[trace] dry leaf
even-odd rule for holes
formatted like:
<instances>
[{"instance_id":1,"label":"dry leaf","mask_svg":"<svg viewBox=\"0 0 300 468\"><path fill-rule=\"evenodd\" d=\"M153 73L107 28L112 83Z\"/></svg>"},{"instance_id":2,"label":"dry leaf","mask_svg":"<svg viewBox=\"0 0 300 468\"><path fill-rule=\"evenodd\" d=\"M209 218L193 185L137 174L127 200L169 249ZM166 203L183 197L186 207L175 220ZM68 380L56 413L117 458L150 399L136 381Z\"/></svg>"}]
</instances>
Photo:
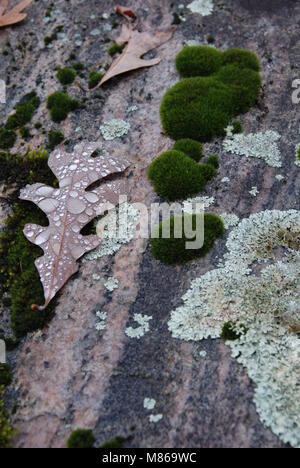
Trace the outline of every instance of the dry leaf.
<instances>
[{"instance_id":1,"label":"dry leaf","mask_svg":"<svg viewBox=\"0 0 300 468\"><path fill-rule=\"evenodd\" d=\"M137 16L134 11L130 8L121 6L122 5L117 5L115 8L116 13L120 14L122 16L129 21L130 21L137 18Z\"/></svg>"},{"instance_id":2,"label":"dry leaf","mask_svg":"<svg viewBox=\"0 0 300 468\"><path fill-rule=\"evenodd\" d=\"M33 1L31 0L23 0L9 11L6 14L5 12L7 8L8 4L8 0L1 0L0 5L0 27L2 27L11 25L16 24L22 21L26 18L27 14L21 12Z\"/></svg>"},{"instance_id":3,"label":"dry leaf","mask_svg":"<svg viewBox=\"0 0 300 468\"><path fill-rule=\"evenodd\" d=\"M101 87L107 81L114 77L127 72L141 68L157 65L161 60L159 57L151 60L145 60L141 58L142 56L166 42L172 37L174 29L171 27L158 30L151 30L144 32L140 32L136 30L132 30L131 26L123 26L121 36L116 43L121 43L121 40L128 43L122 54L115 60L109 70L96 87L97 88Z\"/></svg>"},{"instance_id":4,"label":"dry leaf","mask_svg":"<svg viewBox=\"0 0 300 468\"><path fill-rule=\"evenodd\" d=\"M110 175L124 172L130 166L127 161L101 155L95 158L91 157L100 145L96 143L82 142L74 148L74 153L71 155L59 149L52 153L48 161L49 166L59 181L59 188L55 189L39 183L27 187L21 191L20 198L34 203L47 215L50 225L46 227L30 224L25 226L24 233L28 240L43 249L44 255L36 260L35 264L38 270L44 288L45 302L43 307L33 306L33 309L44 310L56 294L64 285L72 275L78 271L76 261L84 254L99 246L101 240L96 236L84 236L80 234L82 228L99 215L103 214L108 208L100 204L109 203L114 206L118 205L120 195L125 193L125 183L119 180L112 180L91 191L86 190L94 183Z\"/></svg>"}]
</instances>

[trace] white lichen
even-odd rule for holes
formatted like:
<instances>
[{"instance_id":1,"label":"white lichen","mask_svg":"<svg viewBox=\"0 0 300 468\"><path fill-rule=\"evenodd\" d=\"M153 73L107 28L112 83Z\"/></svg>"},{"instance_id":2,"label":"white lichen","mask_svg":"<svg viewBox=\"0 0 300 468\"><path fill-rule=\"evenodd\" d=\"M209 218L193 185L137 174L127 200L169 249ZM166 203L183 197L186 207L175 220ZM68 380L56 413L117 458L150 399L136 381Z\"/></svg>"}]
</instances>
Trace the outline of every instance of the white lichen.
<instances>
[{"instance_id":1,"label":"white lichen","mask_svg":"<svg viewBox=\"0 0 300 468\"><path fill-rule=\"evenodd\" d=\"M259 193L259 191L257 187L255 186L253 186L249 192L249 194L253 196L254 197L256 197Z\"/></svg>"},{"instance_id":2,"label":"white lichen","mask_svg":"<svg viewBox=\"0 0 300 468\"><path fill-rule=\"evenodd\" d=\"M144 401L143 405L146 410L153 410L156 405L156 400L151 398L145 398Z\"/></svg>"},{"instance_id":3,"label":"white lichen","mask_svg":"<svg viewBox=\"0 0 300 468\"><path fill-rule=\"evenodd\" d=\"M149 417L149 421L152 423L157 423L161 420L163 419L163 414L159 414L153 415L152 413Z\"/></svg>"},{"instance_id":4,"label":"white lichen","mask_svg":"<svg viewBox=\"0 0 300 468\"><path fill-rule=\"evenodd\" d=\"M184 211L187 213L193 214L194 213L194 209L196 205L203 205L204 209L208 208L215 203L215 199L214 197L202 196L197 196L199 197L190 198L184 201L183 203L184 207Z\"/></svg>"},{"instance_id":5,"label":"white lichen","mask_svg":"<svg viewBox=\"0 0 300 468\"><path fill-rule=\"evenodd\" d=\"M205 358L207 357L207 352L205 351L200 351L199 356L204 359Z\"/></svg>"},{"instance_id":6,"label":"white lichen","mask_svg":"<svg viewBox=\"0 0 300 468\"><path fill-rule=\"evenodd\" d=\"M92 277L92 279L96 282L100 281L101 277L101 276L97 274L93 274Z\"/></svg>"},{"instance_id":7,"label":"white lichen","mask_svg":"<svg viewBox=\"0 0 300 468\"><path fill-rule=\"evenodd\" d=\"M107 279L107 280L104 284L105 288L110 292L112 292L118 288L119 287L119 283L118 279L114 277L111 277Z\"/></svg>"},{"instance_id":8,"label":"white lichen","mask_svg":"<svg viewBox=\"0 0 300 468\"><path fill-rule=\"evenodd\" d=\"M295 447L300 447L300 341L296 333L300 331L300 305L300 212L293 210L283 212L275 210L254 214L243 220L230 233L223 265L193 281L191 288L183 297L184 305L173 311L168 325L173 337L185 340L202 340L209 337L220 338L223 326L228 320L247 330L238 340L226 343L231 347L233 356L246 368L249 376L256 384L254 399L258 413L263 423L284 441ZM278 248L286 251L281 261L277 259Z\"/></svg>"},{"instance_id":9,"label":"white lichen","mask_svg":"<svg viewBox=\"0 0 300 468\"><path fill-rule=\"evenodd\" d=\"M224 226L226 230L231 229L229 228L234 227L239 223L239 219L237 215L230 213L222 213L220 216L224 223Z\"/></svg>"},{"instance_id":10,"label":"white lichen","mask_svg":"<svg viewBox=\"0 0 300 468\"><path fill-rule=\"evenodd\" d=\"M278 173L275 177L276 180L280 182L284 180L285 178L283 175L279 174Z\"/></svg>"},{"instance_id":11,"label":"white lichen","mask_svg":"<svg viewBox=\"0 0 300 468\"><path fill-rule=\"evenodd\" d=\"M125 330L125 334L130 338L140 339L141 338L147 333L150 331L150 327L149 323L152 319L152 316L145 315L139 314L134 314L134 318L133 316L134 321L136 321L139 326L135 328L131 327L126 328Z\"/></svg>"},{"instance_id":12,"label":"white lichen","mask_svg":"<svg viewBox=\"0 0 300 468\"><path fill-rule=\"evenodd\" d=\"M95 327L97 331L101 331L105 330L106 327L107 313L99 311L97 311L96 314L96 316L98 320L96 323Z\"/></svg>"},{"instance_id":13,"label":"white lichen","mask_svg":"<svg viewBox=\"0 0 300 468\"><path fill-rule=\"evenodd\" d=\"M206 16L212 14L214 6L212 0L195 0L187 6L189 10L193 13L197 13L203 15L201 16Z\"/></svg>"},{"instance_id":14,"label":"white lichen","mask_svg":"<svg viewBox=\"0 0 300 468\"><path fill-rule=\"evenodd\" d=\"M118 208L111 210L109 214L100 220L97 226L97 231L101 232L101 243L99 247L85 256L83 261L93 261L108 255L112 255L119 251L123 245L128 244L135 237L136 227L140 218L140 212L127 202L120 205Z\"/></svg>"},{"instance_id":15,"label":"white lichen","mask_svg":"<svg viewBox=\"0 0 300 468\"><path fill-rule=\"evenodd\" d=\"M229 183L230 181L231 180L227 177L224 177L221 181L221 183Z\"/></svg>"},{"instance_id":16,"label":"white lichen","mask_svg":"<svg viewBox=\"0 0 300 468\"><path fill-rule=\"evenodd\" d=\"M269 130L269 131L246 135L242 134L236 134L226 138L223 143L224 148L226 151L237 155L262 159L269 165L273 167L282 167L281 154L277 143L281 137L279 133L275 131Z\"/></svg>"},{"instance_id":17,"label":"white lichen","mask_svg":"<svg viewBox=\"0 0 300 468\"><path fill-rule=\"evenodd\" d=\"M102 125L100 126L100 130L104 139L107 141L111 141L117 138L119 138L125 135L127 135L130 129L130 123L127 122L123 120L117 119L113 119L110 121L106 122Z\"/></svg>"}]
</instances>

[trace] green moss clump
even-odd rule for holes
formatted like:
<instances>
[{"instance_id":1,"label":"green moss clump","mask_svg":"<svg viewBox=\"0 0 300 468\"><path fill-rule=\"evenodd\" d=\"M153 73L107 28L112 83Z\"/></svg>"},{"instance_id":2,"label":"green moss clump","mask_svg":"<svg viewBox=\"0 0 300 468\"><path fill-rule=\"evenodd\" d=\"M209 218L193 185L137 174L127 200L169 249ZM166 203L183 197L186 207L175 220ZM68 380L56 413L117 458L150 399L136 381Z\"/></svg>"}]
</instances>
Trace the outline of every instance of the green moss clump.
<instances>
[{"instance_id":1,"label":"green moss clump","mask_svg":"<svg viewBox=\"0 0 300 468\"><path fill-rule=\"evenodd\" d=\"M109 440L102 444L100 448L105 449L110 449L114 448L115 449L119 448L123 448L125 440L125 439L119 436L114 437L114 438Z\"/></svg>"},{"instance_id":2,"label":"green moss clump","mask_svg":"<svg viewBox=\"0 0 300 468\"><path fill-rule=\"evenodd\" d=\"M14 145L16 141L17 137L16 133L12 130L8 130L7 128L3 127L0 130L0 149L6 150L12 148Z\"/></svg>"},{"instance_id":3,"label":"green moss clump","mask_svg":"<svg viewBox=\"0 0 300 468\"><path fill-rule=\"evenodd\" d=\"M206 161L206 164L213 166L215 169L219 169L219 165L220 167L218 156L214 155L209 155Z\"/></svg>"},{"instance_id":4,"label":"green moss clump","mask_svg":"<svg viewBox=\"0 0 300 468\"><path fill-rule=\"evenodd\" d=\"M199 76L208 76L218 71L222 64L222 52L221 52L214 48L206 46L187 46L177 55L176 60L176 66L177 70L181 77L185 78Z\"/></svg>"},{"instance_id":5,"label":"green moss clump","mask_svg":"<svg viewBox=\"0 0 300 468\"><path fill-rule=\"evenodd\" d=\"M259 72L261 68L259 61L255 53L245 50L237 48L231 48L224 52L222 59L224 65L233 64L238 65L239 68L243 68L250 69L254 71Z\"/></svg>"},{"instance_id":6,"label":"green moss clump","mask_svg":"<svg viewBox=\"0 0 300 468\"><path fill-rule=\"evenodd\" d=\"M11 425L9 421L9 415L8 411L5 410L3 399L4 388L0 386L0 449L3 449L12 448L12 440L16 433L16 431Z\"/></svg>"},{"instance_id":7,"label":"green moss clump","mask_svg":"<svg viewBox=\"0 0 300 468\"><path fill-rule=\"evenodd\" d=\"M157 194L170 201L180 200L196 194L204 189L207 181L217 173L211 165L205 164L198 165L193 159L178 151L171 150L162 154L151 163L148 169L148 176Z\"/></svg>"},{"instance_id":8,"label":"green moss clump","mask_svg":"<svg viewBox=\"0 0 300 468\"><path fill-rule=\"evenodd\" d=\"M92 430L80 429L76 429L78 430L73 431L70 436L67 442L67 447L70 449L91 449L94 447L95 439L94 435Z\"/></svg>"},{"instance_id":9,"label":"green moss clump","mask_svg":"<svg viewBox=\"0 0 300 468\"><path fill-rule=\"evenodd\" d=\"M104 73L97 72L95 71L91 71L89 75L89 80L88 85L89 89L92 89L96 87L99 82L100 82L104 75Z\"/></svg>"},{"instance_id":10,"label":"green moss clump","mask_svg":"<svg viewBox=\"0 0 300 468\"><path fill-rule=\"evenodd\" d=\"M240 326L238 330L236 326L233 322L230 321L225 323L222 329L221 338L225 341L234 341L238 339L243 335L247 333L248 329L244 326Z\"/></svg>"},{"instance_id":11,"label":"green moss clump","mask_svg":"<svg viewBox=\"0 0 300 468\"><path fill-rule=\"evenodd\" d=\"M297 160L299 160L300 162L300 145L297 150Z\"/></svg>"},{"instance_id":12,"label":"green moss clump","mask_svg":"<svg viewBox=\"0 0 300 468\"><path fill-rule=\"evenodd\" d=\"M236 120L232 122L232 128L233 126L232 133L235 134L239 134L243 132L243 127L241 122L237 120Z\"/></svg>"},{"instance_id":13,"label":"green moss clump","mask_svg":"<svg viewBox=\"0 0 300 468\"><path fill-rule=\"evenodd\" d=\"M173 148L174 150L179 151L190 157L196 161L198 163L203 156L203 149L202 144L194 140L188 139L181 139L176 142Z\"/></svg>"},{"instance_id":14,"label":"green moss clump","mask_svg":"<svg viewBox=\"0 0 300 468\"><path fill-rule=\"evenodd\" d=\"M120 55L123 51L126 45L126 43L120 45L116 43L115 43L107 51L110 56L113 56L117 54L118 52Z\"/></svg>"},{"instance_id":15,"label":"green moss clump","mask_svg":"<svg viewBox=\"0 0 300 468\"><path fill-rule=\"evenodd\" d=\"M12 379L10 369L8 364L0 364L0 386L7 386L11 383Z\"/></svg>"},{"instance_id":16,"label":"green moss clump","mask_svg":"<svg viewBox=\"0 0 300 468\"><path fill-rule=\"evenodd\" d=\"M152 254L155 258L168 265L175 264L181 264L203 256L214 247L213 246L216 239L224 234L224 225L222 220L217 215L206 213L204 215L204 244L201 249L193 250L186 249L186 242L191 242L196 239L187 239L183 233L182 238L175 238L175 216L163 221L157 228L156 237L151 238L151 250ZM162 238L163 230L165 223L170 223L170 238ZM192 215L192 225L194 230L196 230L197 224L197 215ZM181 219L183 231L184 234L184 217L177 217L177 221Z\"/></svg>"},{"instance_id":17,"label":"green moss clump","mask_svg":"<svg viewBox=\"0 0 300 468\"><path fill-rule=\"evenodd\" d=\"M182 77L186 77L171 88L165 95L162 101L160 113L163 127L166 133L175 140L189 138L202 142L207 142L218 136L225 136L224 130L237 114L246 112L256 103L261 85L261 79L258 71L259 62L255 55L247 51L231 52L227 54L207 46L184 47L182 52L176 57L176 65Z\"/></svg>"},{"instance_id":18,"label":"green moss clump","mask_svg":"<svg viewBox=\"0 0 300 468\"><path fill-rule=\"evenodd\" d=\"M82 63L78 62L77 62L72 65L72 66L75 71L76 69L76 72L82 72L84 69L84 65Z\"/></svg>"},{"instance_id":19,"label":"green moss clump","mask_svg":"<svg viewBox=\"0 0 300 468\"><path fill-rule=\"evenodd\" d=\"M56 91L47 98L47 107L50 111L50 114L53 121L59 123L67 118L69 112L76 110L79 106L79 101L70 97L64 92L60 91Z\"/></svg>"},{"instance_id":20,"label":"green moss clump","mask_svg":"<svg viewBox=\"0 0 300 468\"><path fill-rule=\"evenodd\" d=\"M57 72L57 76L61 84L66 85L72 84L74 82L76 75L76 74L75 70L70 67L67 67L63 68L59 68Z\"/></svg>"},{"instance_id":21,"label":"green moss clump","mask_svg":"<svg viewBox=\"0 0 300 468\"><path fill-rule=\"evenodd\" d=\"M48 135L48 145L50 150L52 150L57 146L64 141L65 137L63 133L59 130L50 130L49 134Z\"/></svg>"}]
</instances>

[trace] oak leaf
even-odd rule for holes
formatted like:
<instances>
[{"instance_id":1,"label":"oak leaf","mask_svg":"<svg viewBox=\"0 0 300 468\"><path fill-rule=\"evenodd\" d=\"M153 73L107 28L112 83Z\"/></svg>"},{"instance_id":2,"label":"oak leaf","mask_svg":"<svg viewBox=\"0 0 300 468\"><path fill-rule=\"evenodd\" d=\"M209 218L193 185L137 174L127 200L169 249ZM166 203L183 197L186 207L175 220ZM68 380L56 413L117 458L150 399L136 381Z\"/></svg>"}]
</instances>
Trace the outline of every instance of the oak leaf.
<instances>
[{"instance_id":1,"label":"oak leaf","mask_svg":"<svg viewBox=\"0 0 300 468\"><path fill-rule=\"evenodd\" d=\"M149 30L144 32L140 32L132 29L131 25L123 25L121 35L116 42L119 44L127 42L127 45L121 55L116 59L100 82L96 87L97 88L101 87L106 82L114 77L130 71L146 67L150 67L159 64L162 59L158 58L146 60L140 58L148 52L158 47L171 39L174 31L172 27L155 30Z\"/></svg>"},{"instance_id":2,"label":"oak leaf","mask_svg":"<svg viewBox=\"0 0 300 468\"><path fill-rule=\"evenodd\" d=\"M50 187L40 183L29 185L20 191L20 199L33 202L47 215L49 222L47 227L29 224L24 227L24 234L29 241L43 249L44 255L36 260L35 265L38 270L44 290L45 302L43 306L32 306L33 310L44 310L57 293L65 284L72 275L78 271L77 260L84 254L99 246L101 241L97 235L81 236L81 230L97 216L104 214L106 210L118 205L120 195L125 194L125 183L120 180L108 180L98 187L89 191L87 189L100 180L123 172L129 167L129 163L125 160L103 155L91 157L100 146L96 143L82 142L75 147L73 154L68 154L60 148L50 155L48 165L59 181L59 188Z\"/></svg>"},{"instance_id":3,"label":"oak leaf","mask_svg":"<svg viewBox=\"0 0 300 468\"><path fill-rule=\"evenodd\" d=\"M117 13L122 16L129 21L137 19L137 15L136 14L131 8L122 6L120 5L116 5L115 9L116 13Z\"/></svg>"},{"instance_id":4,"label":"oak leaf","mask_svg":"<svg viewBox=\"0 0 300 468\"><path fill-rule=\"evenodd\" d=\"M27 14L23 13L23 10L34 0L24 0L22 1L6 13L4 12L7 10L8 4L8 0L1 0L0 3L0 27L3 27L13 25L18 23L22 21L26 18Z\"/></svg>"}]
</instances>

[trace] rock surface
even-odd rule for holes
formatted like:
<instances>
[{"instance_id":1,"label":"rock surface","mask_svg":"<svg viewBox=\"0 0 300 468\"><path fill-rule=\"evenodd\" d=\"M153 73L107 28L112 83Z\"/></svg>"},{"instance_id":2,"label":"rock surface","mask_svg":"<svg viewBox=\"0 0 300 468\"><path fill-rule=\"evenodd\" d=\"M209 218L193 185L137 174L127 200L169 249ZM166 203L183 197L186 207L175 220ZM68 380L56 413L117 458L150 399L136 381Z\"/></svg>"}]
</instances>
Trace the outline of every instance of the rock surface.
<instances>
[{"instance_id":1,"label":"rock surface","mask_svg":"<svg viewBox=\"0 0 300 468\"><path fill-rule=\"evenodd\" d=\"M254 388L245 371L230 355L230 351L223 342L210 340L200 343L185 343L172 338L167 326L171 310L178 306L192 279L215 267L223 256L226 238L216 242L213 251L202 260L179 267L165 267L151 257L148 240L134 240L112 256L82 263L79 273L64 288L54 318L47 329L25 338L12 358L14 365L14 386L18 391L18 408L13 420L19 432L14 444L18 447L64 447L71 430L81 427L94 429L98 444L117 435L127 438L126 447L281 447L283 443L260 422L252 400ZM175 56L185 41L195 40L205 45L208 34L214 35L216 47L223 49L237 46L255 51L261 60L264 91L260 104L242 118L245 133L274 130L282 135L279 145L282 156L282 169L270 168L264 161L230 155L223 150L221 140L205 146L205 152L219 154L221 163L218 178L211 183L206 193L217 201L209 210L216 213L233 213L241 218L265 209L299 209L300 178L295 163L295 147L299 140L299 107L292 103L292 80L300 77L298 26L300 18L300 6L298 1L244 0L215 1L213 14L203 17L184 8L184 21L177 26L173 39L157 50L162 59L158 66L128 74L109 83L101 92L104 99L93 99L93 93L75 84L71 89L74 97L87 97L86 108L71 116L61 126L72 147L80 138L102 142L110 153L130 160L132 164L128 181L130 202L143 202L148 206L157 199L146 177L146 169L157 154L170 146L170 140L162 133L158 111L162 95L178 78L174 65ZM107 33L113 18L103 19L102 15L113 11L114 1L57 0L51 21L45 22L46 2L33 3L28 10L28 19L17 27L0 30L0 49L9 41L13 51L6 56L0 55L0 78L6 79L10 70L7 106L1 109L2 122L22 95L36 88L43 102L36 118L49 130L52 126L45 105L46 95L59 88L54 67L65 64L72 50L76 48L78 60L90 69L110 62L104 37L116 35L119 29ZM159 26L170 24L178 8L165 1L137 1L133 4L145 25ZM130 123L130 133L120 139L104 142L99 125L112 119L122 119ZM139 340L127 337L124 331L127 326L135 326L134 313L152 316L149 332ZM47 49L42 40L60 23L64 26L63 35ZM151 413L164 415L157 423L149 422L150 412L143 407L144 398L154 398L157 404ZM96 312L100 310L107 313L106 329L100 332L96 330ZM119 288L109 293L103 284L112 276L119 281ZM44 143L45 137L37 131L31 142L32 147ZM20 51L17 46L24 39L32 45L32 50ZM260 193L255 198L248 193L255 185ZM136 112L126 113L130 106L138 106ZM286 177L279 183L275 177L279 173ZM220 182L225 176L231 180L226 184ZM100 281L93 280L93 275L100 275ZM100 35L91 34L98 27ZM76 47L75 40L83 42Z\"/></svg>"}]
</instances>

